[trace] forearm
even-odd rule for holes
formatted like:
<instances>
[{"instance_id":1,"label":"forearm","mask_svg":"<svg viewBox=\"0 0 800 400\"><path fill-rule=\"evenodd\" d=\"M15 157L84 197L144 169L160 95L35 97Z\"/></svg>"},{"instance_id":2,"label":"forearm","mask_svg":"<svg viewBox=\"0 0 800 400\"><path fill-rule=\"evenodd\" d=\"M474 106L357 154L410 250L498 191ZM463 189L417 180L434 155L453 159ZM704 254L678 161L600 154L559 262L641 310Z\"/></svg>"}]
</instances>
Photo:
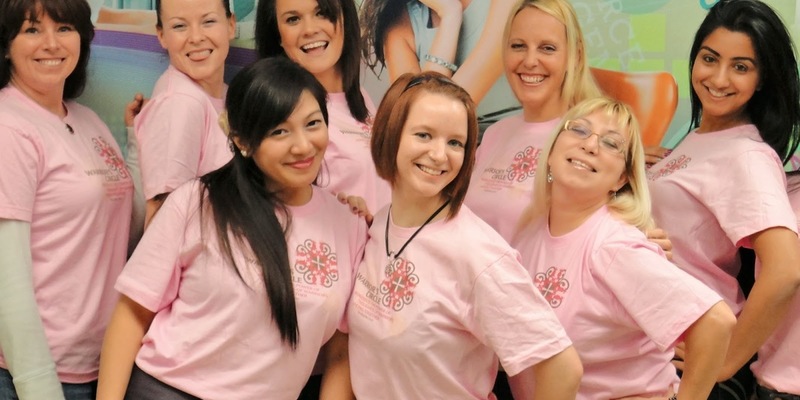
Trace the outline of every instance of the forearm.
<instances>
[{"instance_id":1,"label":"forearm","mask_svg":"<svg viewBox=\"0 0 800 400\"><path fill-rule=\"evenodd\" d=\"M440 15L440 22L433 40L427 54L454 65L457 51L460 31L463 16L460 4L456 3L456 7L451 7L447 12ZM454 72L443 65L423 58L422 71L435 71L441 73L446 76L453 76Z\"/></svg>"},{"instance_id":2,"label":"forearm","mask_svg":"<svg viewBox=\"0 0 800 400\"><path fill-rule=\"evenodd\" d=\"M503 73L502 49L507 45L503 41L503 34L507 20L517 1L513 0L492 0L489 12L479 40L452 78L468 92L476 103L479 103Z\"/></svg>"},{"instance_id":3,"label":"forearm","mask_svg":"<svg viewBox=\"0 0 800 400\"><path fill-rule=\"evenodd\" d=\"M710 392L722 367L729 342L732 330L736 322L735 317L724 302L719 302L706 312L688 329L684 342L686 347L684 368L677 399L695 399L706 398Z\"/></svg>"},{"instance_id":4,"label":"forearm","mask_svg":"<svg viewBox=\"0 0 800 400\"><path fill-rule=\"evenodd\" d=\"M326 363L320 391L320 399L330 400L333 399L354 399L350 379L350 373L348 351L348 339L346 334L337 331L325 346L323 347L324 357Z\"/></svg>"},{"instance_id":5,"label":"forearm","mask_svg":"<svg viewBox=\"0 0 800 400\"><path fill-rule=\"evenodd\" d=\"M134 186L133 201L128 248L128 256L130 256L138 243L143 233L146 207L141 178L141 171L139 163L139 155L138 142L134 134L133 127L126 127L127 132L126 165L130 174Z\"/></svg>"},{"instance_id":6,"label":"forearm","mask_svg":"<svg viewBox=\"0 0 800 400\"><path fill-rule=\"evenodd\" d=\"M30 224L22 221L8 220L0 220L0 291L3 295L0 301L0 348L13 379L17 394L20 399L63 399L64 397L46 337L34 293L30 247Z\"/></svg>"},{"instance_id":7,"label":"forearm","mask_svg":"<svg viewBox=\"0 0 800 400\"><path fill-rule=\"evenodd\" d=\"M525 399L575 399L582 375L582 366L578 354L572 346L559 353L508 378L509 383L514 399L518 400Z\"/></svg>"},{"instance_id":8,"label":"forearm","mask_svg":"<svg viewBox=\"0 0 800 400\"><path fill-rule=\"evenodd\" d=\"M758 350L783 320L800 285L800 245L794 232L784 228L772 228L751 236L753 247L761 264L761 271L751 291L735 326L720 380L727 379L742 367Z\"/></svg>"},{"instance_id":9,"label":"forearm","mask_svg":"<svg viewBox=\"0 0 800 400\"><path fill-rule=\"evenodd\" d=\"M123 295L117 304L106 332L101 352L97 399L106 400L123 399L125 395L136 356L141 348L141 342L154 316L152 312L143 308L132 300Z\"/></svg>"}]
</instances>

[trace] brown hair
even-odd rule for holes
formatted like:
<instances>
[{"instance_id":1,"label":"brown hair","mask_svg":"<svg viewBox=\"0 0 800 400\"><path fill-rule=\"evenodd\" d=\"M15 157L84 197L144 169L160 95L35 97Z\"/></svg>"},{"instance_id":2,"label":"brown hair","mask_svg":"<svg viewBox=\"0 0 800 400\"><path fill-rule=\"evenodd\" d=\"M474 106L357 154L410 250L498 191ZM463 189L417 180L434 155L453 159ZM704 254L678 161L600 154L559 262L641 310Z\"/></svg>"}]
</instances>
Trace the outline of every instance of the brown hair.
<instances>
[{"instance_id":1,"label":"brown hair","mask_svg":"<svg viewBox=\"0 0 800 400\"><path fill-rule=\"evenodd\" d=\"M440 94L462 102L467 112L467 140L464 147L464 160L461 168L455 179L443 189L443 195L450 199L450 210L447 216L448 220L456 215L466 195L474 163L477 141L478 127L475 104L467 92L444 75L431 71L415 74L407 73L396 79L384 96L376 113L372 130L371 151L378 175L394 185L397 177L397 155L401 138L401 133L406 123L412 105L422 92Z\"/></svg>"}]
</instances>

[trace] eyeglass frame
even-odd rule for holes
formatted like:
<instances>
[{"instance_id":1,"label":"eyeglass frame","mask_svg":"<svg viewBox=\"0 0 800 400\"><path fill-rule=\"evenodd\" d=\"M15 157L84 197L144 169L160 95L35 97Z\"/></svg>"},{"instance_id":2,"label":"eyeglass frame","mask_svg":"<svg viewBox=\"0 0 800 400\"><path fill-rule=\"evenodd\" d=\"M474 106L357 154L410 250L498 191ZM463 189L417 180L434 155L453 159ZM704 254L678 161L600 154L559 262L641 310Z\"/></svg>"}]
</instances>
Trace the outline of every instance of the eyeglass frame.
<instances>
[{"instance_id":1,"label":"eyeglass frame","mask_svg":"<svg viewBox=\"0 0 800 400\"><path fill-rule=\"evenodd\" d=\"M617 132L612 133L608 132L603 134L596 133L576 120L566 120L561 131L567 131L571 133L581 140L586 140L594 136L598 136L598 147L612 154L626 156L627 152L625 146L628 141L623 138L619 138L620 144L619 149L610 148L604 145L603 139L609 139L617 142L617 139L609 137L609 135L623 136ZM580 135L578 131L574 130L573 128L576 123L587 130L589 134L585 136Z\"/></svg>"}]
</instances>

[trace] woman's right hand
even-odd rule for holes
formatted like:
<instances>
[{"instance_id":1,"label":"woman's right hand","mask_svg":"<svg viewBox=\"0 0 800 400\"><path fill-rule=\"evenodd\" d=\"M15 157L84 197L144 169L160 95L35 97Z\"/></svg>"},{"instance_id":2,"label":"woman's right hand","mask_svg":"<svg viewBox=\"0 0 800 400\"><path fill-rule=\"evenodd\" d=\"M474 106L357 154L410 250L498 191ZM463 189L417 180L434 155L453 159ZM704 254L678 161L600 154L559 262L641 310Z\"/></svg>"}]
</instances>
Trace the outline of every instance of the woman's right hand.
<instances>
[{"instance_id":1,"label":"woman's right hand","mask_svg":"<svg viewBox=\"0 0 800 400\"><path fill-rule=\"evenodd\" d=\"M127 127L132 127L134 123L134 119L141 111L142 107L146 104L149 99L145 99L142 93L136 93L131 101L126 105L124 117L125 125Z\"/></svg>"}]
</instances>

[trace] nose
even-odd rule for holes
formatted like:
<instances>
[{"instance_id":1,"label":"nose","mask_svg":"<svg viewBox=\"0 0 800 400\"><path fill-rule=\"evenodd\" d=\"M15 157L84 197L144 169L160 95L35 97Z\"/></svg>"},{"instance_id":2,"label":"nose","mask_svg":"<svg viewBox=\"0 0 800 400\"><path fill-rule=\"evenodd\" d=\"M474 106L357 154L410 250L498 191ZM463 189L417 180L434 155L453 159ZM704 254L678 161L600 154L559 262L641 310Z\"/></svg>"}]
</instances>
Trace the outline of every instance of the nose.
<instances>
[{"instance_id":1,"label":"nose","mask_svg":"<svg viewBox=\"0 0 800 400\"><path fill-rule=\"evenodd\" d=\"M534 51L527 51L523 60L523 63L526 68L531 68L535 67L539 64L538 59L538 54Z\"/></svg>"},{"instance_id":2,"label":"nose","mask_svg":"<svg viewBox=\"0 0 800 400\"><path fill-rule=\"evenodd\" d=\"M591 154L597 154L599 147L600 136L596 133L592 133L587 137L582 140L581 144L581 148L587 152Z\"/></svg>"},{"instance_id":3,"label":"nose","mask_svg":"<svg viewBox=\"0 0 800 400\"><path fill-rule=\"evenodd\" d=\"M446 161L447 157L446 152L446 148L447 144L442 140L431 141L431 146L428 153L430 158L436 163L440 163Z\"/></svg>"},{"instance_id":4,"label":"nose","mask_svg":"<svg viewBox=\"0 0 800 400\"><path fill-rule=\"evenodd\" d=\"M188 29L189 29L189 38L190 42L194 43L198 43L203 41L205 39L205 35L202 29L202 27L198 26L191 25Z\"/></svg>"},{"instance_id":5,"label":"nose","mask_svg":"<svg viewBox=\"0 0 800 400\"><path fill-rule=\"evenodd\" d=\"M310 36L316 33L320 30L318 21L313 18L304 18L303 21L303 35Z\"/></svg>"},{"instance_id":6,"label":"nose","mask_svg":"<svg viewBox=\"0 0 800 400\"><path fill-rule=\"evenodd\" d=\"M717 66L713 72L710 80L716 88L714 89L718 89L727 87L729 83L728 69L721 66Z\"/></svg>"},{"instance_id":7,"label":"nose","mask_svg":"<svg viewBox=\"0 0 800 400\"><path fill-rule=\"evenodd\" d=\"M59 47L59 43L56 31L49 29L45 29L43 35L44 45L46 49L55 49Z\"/></svg>"},{"instance_id":8,"label":"nose","mask_svg":"<svg viewBox=\"0 0 800 400\"><path fill-rule=\"evenodd\" d=\"M295 134L294 139L291 148L291 152L296 155L300 155L303 156L308 154L311 150L312 146L311 142L308 137L304 134Z\"/></svg>"}]
</instances>

